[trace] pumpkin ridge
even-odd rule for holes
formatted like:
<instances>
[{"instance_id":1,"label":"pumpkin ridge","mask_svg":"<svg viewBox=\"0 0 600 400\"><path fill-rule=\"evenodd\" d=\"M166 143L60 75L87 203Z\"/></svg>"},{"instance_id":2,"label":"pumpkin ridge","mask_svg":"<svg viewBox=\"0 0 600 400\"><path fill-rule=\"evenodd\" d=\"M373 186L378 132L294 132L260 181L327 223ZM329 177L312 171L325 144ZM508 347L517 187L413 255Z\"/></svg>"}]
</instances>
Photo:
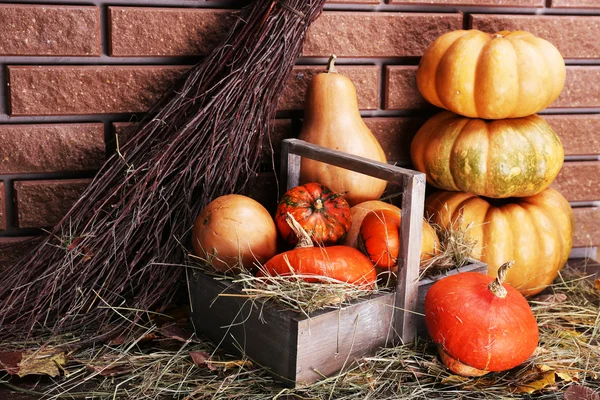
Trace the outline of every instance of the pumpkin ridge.
<instances>
[{"instance_id":1,"label":"pumpkin ridge","mask_svg":"<svg viewBox=\"0 0 600 400\"><path fill-rule=\"evenodd\" d=\"M521 39L525 43L531 46L538 55L538 59L544 60L544 63L548 65L551 61L546 58L545 53L540 50L534 43L537 39L533 36L529 37L525 37ZM553 90L547 91L547 97L543 103L545 108L549 106L553 101L552 99L555 91L555 83L553 79L550 79L551 83L550 87ZM545 86L549 83L545 82Z\"/></svg>"},{"instance_id":2,"label":"pumpkin ridge","mask_svg":"<svg viewBox=\"0 0 600 400\"><path fill-rule=\"evenodd\" d=\"M464 127L469 123L467 122L460 130L458 135L456 136L449 153L448 162L448 170L451 172L447 174L451 179L451 181L452 187L457 189L460 191L464 191L463 188L459 188L453 175L451 171L452 171L452 166L454 162L455 154L455 149L457 145L458 139L460 136L464 134Z\"/></svg>"}]
</instances>

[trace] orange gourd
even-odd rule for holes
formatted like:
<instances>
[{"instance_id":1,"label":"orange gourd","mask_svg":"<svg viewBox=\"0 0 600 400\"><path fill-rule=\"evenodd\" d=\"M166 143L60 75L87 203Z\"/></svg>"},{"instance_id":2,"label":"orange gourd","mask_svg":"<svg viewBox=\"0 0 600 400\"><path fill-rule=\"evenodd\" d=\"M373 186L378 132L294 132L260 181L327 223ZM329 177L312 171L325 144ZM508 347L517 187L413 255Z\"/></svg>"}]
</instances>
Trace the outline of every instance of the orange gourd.
<instances>
[{"instance_id":1,"label":"orange gourd","mask_svg":"<svg viewBox=\"0 0 600 400\"><path fill-rule=\"evenodd\" d=\"M308 86L305 103L305 116L299 138L308 142L354 155L360 156L384 163L388 161L380 144L363 121L360 115L355 87L350 79L338 73L333 64L335 56L332 56L326 72L317 74ZM351 206L365 201L378 199L385 190L387 182L383 180L309 159L303 158L301 164L301 183L318 182L330 188L335 192L342 193Z\"/></svg>"},{"instance_id":2,"label":"orange gourd","mask_svg":"<svg viewBox=\"0 0 600 400\"><path fill-rule=\"evenodd\" d=\"M339 281L353 284L367 288L373 288L377 278L375 268L366 256L356 249L348 246L314 247L311 238L294 219L289 212L286 216L288 222L298 237L299 241L296 248L277 255L265 263L259 271L258 276L280 276L301 275L303 280L309 282L323 282L330 283L330 281L322 278L326 277Z\"/></svg>"},{"instance_id":3,"label":"orange gourd","mask_svg":"<svg viewBox=\"0 0 600 400\"><path fill-rule=\"evenodd\" d=\"M490 34L475 30L457 30L443 35L433 42L423 55L418 68L416 78L419 91L426 100L434 105L467 117L489 119L518 118L536 113L550 105L560 94L564 86L566 70L564 61L559 51L549 42L524 31L502 31L494 34Z\"/></svg>"},{"instance_id":4,"label":"orange gourd","mask_svg":"<svg viewBox=\"0 0 600 400\"><path fill-rule=\"evenodd\" d=\"M401 220L400 210L397 212L387 209L370 211L364 218L360 227L359 246L361 249L377 267L394 271L396 271L399 253L400 243L400 236L399 231ZM421 261L427 260L433 257L439 250L439 243L437 235L434 229L424 220L423 227L421 254Z\"/></svg>"}]
</instances>

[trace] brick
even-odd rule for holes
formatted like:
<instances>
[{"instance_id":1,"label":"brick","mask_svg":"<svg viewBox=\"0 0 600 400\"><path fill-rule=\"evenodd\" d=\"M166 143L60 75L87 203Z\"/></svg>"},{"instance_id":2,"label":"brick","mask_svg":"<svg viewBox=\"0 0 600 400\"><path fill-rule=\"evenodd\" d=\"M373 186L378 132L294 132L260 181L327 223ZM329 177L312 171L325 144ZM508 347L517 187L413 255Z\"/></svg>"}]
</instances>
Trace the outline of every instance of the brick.
<instances>
[{"instance_id":1,"label":"brick","mask_svg":"<svg viewBox=\"0 0 600 400\"><path fill-rule=\"evenodd\" d=\"M281 119L277 120L273 120L270 126L270 130L271 144L273 148L275 162L278 163L281 152L281 142L287 138L293 137L292 121L288 119ZM113 130L116 135L119 135L119 145L123 144L128 140L131 133L132 123L124 122L119 122L117 123L113 123ZM262 162L265 163L271 164L271 152L268 141L265 140Z\"/></svg>"},{"instance_id":2,"label":"brick","mask_svg":"<svg viewBox=\"0 0 600 400\"><path fill-rule=\"evenodd\" d=\"M0 30L0 55L25 56L101 56L100 31L100 16L98 7L90 6L54 6L34 5L0 4L0 19L2 26Z\"/></svg>"},{"instance_id":3,"label":"brick","mask_svg":"<svg viewBox=\"0 0 600 400\"><path fill-rule=\"evenodd\" d=\"M91 181L87 179L74 179L70 180L14 181L15 199L18 218L17 225L21 228L28 228L49 227L53 226L59 222L79 198Z\"/></svg>"},{"instance_id":4,"label":"brick","mask_svg":"<svg viewBox=\"0 0 600 400\"><path fill-rule=\"evenodd\" d=\"M327 0L327 3L340 4L380 4L382 0Z\"/></svg>"},{"instance_id":5,"label":"brick","mask_svg":"<svg viewBox=\"0 0 600 400\"><path fill-rule=\"evenodd\" d=\"M38 115L69 115L144 112L159 99L170 85L189 67L181 66L43 66L39 67L23 66L9 66L11 116ZM349 77L356 85L359 98L359 106L363 109L377 109L379 105L379 68L375 66L342 66L337 69ZM323 70L323 67L300 67L294 68L280 101L280 109L291 110L303 108L306 87L313 75Z\"/></svg>"},{"instance_id":6,"label":"brick","mask_svg":"<svg viewBox=\"0 0 600 400\"><path fill-rule=\"evenodd\" d=\"M572 162L566 162L553 184L551 186L565 196L565 198L571 202L586 201L596 201L600 200L600 161L574 161Z\"/></svg>"},{"instance_id":7,"label":"brick","mask_svg":"<svg viewBox=\"0 0 600 400\"><path fill-rule=\"evenodd\" d=\"M386 85L384 109L410 109L433 108L420 94L417 87L416 76L417 66L386 66Z\"/></svg>"},{"instance_id":8,"label":"brick","mask_svg":"<svg viewBox=\"0 0 600 400\"><path fill-rule=\"evenodd\" d=\"M57 115L143 112L155 103L175 80L190 67L174 66L47 66L42 67L18 66L10 66L9 71L11 114L16 116L21 115Z\"/></svg>"},{"instance_id":9,"label":"brick","mask_svg":"<svg viewBox=\"0 0 600 400\"><path fill-rule=\"evenodd\" d=\"M506 30L522 30L527 31L554 44L565 58L577 59L600 58L600 44L597 39L600 34L600 16L553 16L473 14L470 19L472 28L491 33Z\"/></svg>"},{"instance_id":10,"label":"brick","mask_svg":"<svg viewBox=\"0 0 600 400\"><path fill-rule=\"evenodd\" d=\"M311 26L307 34L302 53L303 56L326 57L333 53L341 57L390 57L421 56L427 47L438 37L447 32L462 28L462 14L435 14L384 12L324 12Z\"/></svg>"},{"instance_id":11,"label":"brick","mask_svg":"<svg viewBox=\"0 0 600 400\"><path fill-rule=\"evenodd\" d=\"M556 8L600 8L600 3L596 0L551 0L551 7Z\"/></svg>"},{"instance_id":12,"label":"brick","mask_svg":"<svg viewBox=\"0 0 600 400\"><path fill-rule=\"evenodd\" d=\"M4 182L0 181L0 230L2 230L6 229L6 222L5 217L6 213L5 194L5 189Z\"/></svg>"},{"instance_id":13,"label":"brick","mask_svg":"<svg viewBox=\"0 0 600 400\"><path fill-rule=\"evenodd\" d=\"M103 124L99 123L84 124L28 125L0 125L0 169L0 174L77 171L96 170L101 167L105 159L104 134Z\"/></svg>"},{"instance_id":14,"label":"brick","mask_svg":"<svg viewBox=\"0 0 600 400\"><path fill-rule=\"evenodd\" d=\"M543 7L545 0L388 0L390 4L432 5L447 6L458 6L462 5L469 6L479 6L502 7Z\"/></svg>"},{"instance_id":15,"label":"brick","mask_svg":"<svg viewBox=\"0 0 600 400\"><path fill-rule=\"evenodd\" d=\"M575 231L573 241L573 247L589 247L600 246L600 207L585 207L583 208L574 208L573 210L575 217Z\"/></svg>"},{"instance_id":16,"label":"brick","mask_svg":"<svg viewBox=\"0 0 600 400\"><path fill-rule=\"evenodd\" d=\"M600 93L600 66L568 66L567 69L565 86L561 94L555 102L551 104L550 108L556 108L563 107L567 108L586 107L600 107L600 96L597 95Z\"/></svg>"},{"instance_id":17,"label":"brick","mask_svg":"<svg viewBox=\"0 0 600 400\"><path fill-rule=\"evenodd\" d=\"M224 10L204 9L166 8L109 7L109 14L111 34L111 55L123 57L136 56L206 55L214 48L223 41L234 20L231 11Z\"/></svg>"},{"instance_id":18,"label":"brick","mask_svg":"<svg viewBox=\"0 0 600 400\"><path fill-rule=\"evenodd\" d=\"M394 162L400 165L406 165L410 164L410 146L412 139L418 130L425 122L425 118L413 117L405 117L401 118L364 118L363 120L378 140L385 152L388 162Z\"/></svg>"},{"instance_id":19,"label":"brick","mask_svg":"<svg viewBox=\"0 0 600 400\"><path fill-rule=\"evenodd\" d=\"M565 151L565 155L595 155L600 154L600 119L600 114L574 114L572 115L545 115L543 116L559 136L562 142Z\"/></svg>"},{"instance_id":20,"label":"brick","mask_svg":"<svg viewBox=\"0 0 600 400\"><path fill-rule=\"evenodd\" d=\"M589 108L600 107L600 97L596 94L600 93L600 66L567 66L565 86L560 96L549 108ZM386 74L385 109L425 109L434 107L423 99L418 90L415 77L417 66L386 66Z\"/></svg>"}]
</instances>

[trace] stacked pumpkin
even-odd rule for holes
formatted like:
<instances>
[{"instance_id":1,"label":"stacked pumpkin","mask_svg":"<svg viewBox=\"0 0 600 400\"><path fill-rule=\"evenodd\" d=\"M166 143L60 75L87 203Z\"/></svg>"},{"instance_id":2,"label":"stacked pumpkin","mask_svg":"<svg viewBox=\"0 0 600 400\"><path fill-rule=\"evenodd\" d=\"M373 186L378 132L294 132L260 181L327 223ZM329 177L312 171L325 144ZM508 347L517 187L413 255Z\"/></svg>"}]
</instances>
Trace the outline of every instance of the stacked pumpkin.
<instances>
[{"instance_id":1,"label":"stacked pumpkin","mask_svg":"<svg viewBox=\"0 0 600 400\"><path fill-rule=\"evenodd\" d=\"M515 260L515 267L508 272L507 282L525 295L534 295L549 285L566 262L571 250L574 220L570 205L562 195L549 187L558 174L564 160L564 150L558 137L545 120L535 114L549 105L559 96L565 81L565 63L558 50L551 43L523 31L488 34L475 30L449 32L438 39L425 51L417 72L417 85L423 97L432 104L448 110L434 116L418 131L411 145L411 156L415 168L426 173L429 184L441 190L426 199L426 211L434 222L442 226L461 224L463 229L471 225L470 234L477 241L473 256L487 263L490 276L495 277L499 266L510 260Z\"/></svg>"}]
</instances>

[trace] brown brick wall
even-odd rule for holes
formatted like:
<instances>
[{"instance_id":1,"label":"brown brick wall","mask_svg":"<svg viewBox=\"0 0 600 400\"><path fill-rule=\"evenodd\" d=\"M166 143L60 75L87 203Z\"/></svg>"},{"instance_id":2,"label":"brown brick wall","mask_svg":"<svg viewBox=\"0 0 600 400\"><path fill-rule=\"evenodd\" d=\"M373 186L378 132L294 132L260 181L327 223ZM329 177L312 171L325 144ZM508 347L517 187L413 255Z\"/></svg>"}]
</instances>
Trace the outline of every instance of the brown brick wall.
<instances>
[{"instance_id":1,"label":"brown brick wall","mask_svg":"<svg viewBox=\"0 0 600 400\"><path fill-rule=\"evenodd\" d=\"M232 22L233 10L249 1L152 0L127 6L127 2L92 0L87 5L63 4L59 1L39 0L38 4L24 5L17 1L0 4L0 166L0 236L7 237L35 233L35 228L50 226L61 218L115 146L114 133L125 141L125 126L153 103L171 82L220 42ZM578 227L575 240L576 247L600 246L600 41L600 0L330 0L323 15L310 28L302 55L287 84L279 106L279 119L273 122L272 142L277 154L281 139L298 134L305 89L312 76L323 68L326 57L334 51L339 57L339 70L356 84L362 116L384 147L389 160L408 166L410 142L416 131L436 109L425 102L416 89L415 72L422 52L436 37L451 30L471 27L484 30L525 29L554 42L568 63L566 86L558 100L542 113L562 138L566 156L565 166L554 185L574 204ZM264 174L256 192L266 203L273 199L274 175Z\"/></svg>"}]
</instances>

